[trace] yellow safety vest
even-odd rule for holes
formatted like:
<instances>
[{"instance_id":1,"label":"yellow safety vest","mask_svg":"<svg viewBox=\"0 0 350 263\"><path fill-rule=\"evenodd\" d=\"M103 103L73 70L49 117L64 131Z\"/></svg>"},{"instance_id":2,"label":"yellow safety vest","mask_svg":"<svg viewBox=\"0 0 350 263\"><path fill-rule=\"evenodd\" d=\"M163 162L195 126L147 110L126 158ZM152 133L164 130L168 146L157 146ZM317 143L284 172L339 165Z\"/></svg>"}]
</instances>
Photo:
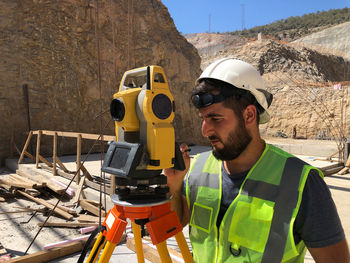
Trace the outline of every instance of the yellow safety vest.
<instances>
[{"instance_id":1,"label":"yellow safety vest","mask_svg":"<svg viewBox=\"0 0 350 263\"><path fill-rule=\"evenodd\" d=\"M191 214L190 223L190 237L195 261L200 263L207 262L260 262L264 263L291 262L303 262L306 250L304 242L300 240L299 244L295 244L293 234L293 224L299 209L306 180L310 170L314 169L318 170L320 176L323 177L322 172L288 153L267 143L265 150L255 165L251 168L242 185L237 196L228 208L218 230L216 222L220 207L222 192L222 161L217 160L209 151L196 156L192 164L186 180L186 195Z\"/></svg>"}]
</instances>

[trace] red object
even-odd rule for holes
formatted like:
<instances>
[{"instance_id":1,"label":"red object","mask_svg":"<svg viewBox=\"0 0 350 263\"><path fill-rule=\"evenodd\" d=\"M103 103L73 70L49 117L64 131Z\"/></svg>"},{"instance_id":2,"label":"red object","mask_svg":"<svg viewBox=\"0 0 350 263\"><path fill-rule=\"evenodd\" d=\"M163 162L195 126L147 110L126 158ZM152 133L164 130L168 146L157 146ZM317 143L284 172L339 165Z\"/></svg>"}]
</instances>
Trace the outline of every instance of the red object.
<instances>
[{"instance_id":1,"label":"red object","mask_svg":"<svg viewBox=\"0 0 350 263\"><path fill-rule=\"evenodd\" d=\"M108 241L117 244L121 238L127 224L126 217L134 221L140 219L149 219L149 221L146 225L151 238L154 245L158 244L177 234L178 232L182 231L182 227L176 214L176 212L170 210L170 202L154 206L136 207L115 205L108 213L103 225L107 227L107 231L102 232Z\"/></svg>"}]
</instances>

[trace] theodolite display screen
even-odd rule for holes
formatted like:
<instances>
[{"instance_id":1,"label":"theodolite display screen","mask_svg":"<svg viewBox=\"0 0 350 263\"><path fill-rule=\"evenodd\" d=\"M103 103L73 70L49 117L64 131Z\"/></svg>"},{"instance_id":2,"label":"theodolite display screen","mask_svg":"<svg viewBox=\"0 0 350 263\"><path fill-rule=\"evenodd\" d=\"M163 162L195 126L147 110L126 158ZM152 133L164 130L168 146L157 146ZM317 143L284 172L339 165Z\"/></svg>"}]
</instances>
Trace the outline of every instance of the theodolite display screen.
<instances>
[{"instance_id":1,"label":"theodolite display screen","mask_svg":"<svg viewBox=\"0 0 350 263\"><path fill-rule=\"evenodd\" d=\"M141 145L136 143L132 144L133 143L112 142L106 154L105 159L103 163L102 170L108 173L110 173L118 176L127 178L128 176L132 175L140 161L142 154Z\"/></svg>"}]
</instances>

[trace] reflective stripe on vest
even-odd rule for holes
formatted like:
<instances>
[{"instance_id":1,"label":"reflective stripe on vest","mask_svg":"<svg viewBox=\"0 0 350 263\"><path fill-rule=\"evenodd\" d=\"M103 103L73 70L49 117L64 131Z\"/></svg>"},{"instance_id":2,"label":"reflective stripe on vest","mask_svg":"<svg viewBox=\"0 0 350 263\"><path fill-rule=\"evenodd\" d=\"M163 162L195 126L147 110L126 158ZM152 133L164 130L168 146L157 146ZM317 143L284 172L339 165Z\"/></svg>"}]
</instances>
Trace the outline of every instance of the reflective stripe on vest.
<instances>
[{"instance_id":1,"label":"reflective stripe on vest","mask_svg":"<svg viewBox=\"0 0 350 263\"><path fill-rule=\"evenodd\" d=\"M207 262L214 262L217 258L221 262L283 262L290 259L294 262L301 262L305 252L305 247L302 241L295 247L292 230L292 224L298 211L307 175L312 167L293 156L271 145L266 145L266 149L255 166L251 170L243 183L239 194L228 209L220 226L219 254L213 252L207 245L217 245L216 225L217 212L214 219L208 221L204 224L210 224L215 231L207 234L192 223L190 239L192 243L195 260ZM200 154L190 171L187 181L187 197L191 210L191 218L202 218L206 214L195 208L201 206L198 190L202 187L209 189L220 189L216 198L216 202L212 202L212 208L205 207L204 211L218 210L220 206L221 192L221 168L222 162L217 160L208 153L202 156ZM201 256L205 250L211 251L213 258L209 259ZM212 174L203 171L209 161L210 165L209 170L216 172ZM234 258L231 253L236 250L241 251L241 255ZM192 237L192 231L196 236ZM195 249L202 250L199 252Z\"/></svg>"}]
</instances>

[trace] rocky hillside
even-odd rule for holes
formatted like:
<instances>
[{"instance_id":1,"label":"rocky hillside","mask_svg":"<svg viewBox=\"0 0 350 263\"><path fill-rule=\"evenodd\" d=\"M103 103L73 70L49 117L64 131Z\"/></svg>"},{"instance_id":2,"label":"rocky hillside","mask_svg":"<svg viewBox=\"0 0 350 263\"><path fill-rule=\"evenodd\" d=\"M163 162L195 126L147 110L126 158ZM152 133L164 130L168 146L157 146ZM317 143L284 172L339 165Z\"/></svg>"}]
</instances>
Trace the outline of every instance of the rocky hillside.
<instances>
[{"instance_id":1,"label":"rocky hillside","mask_svg":"<svg viewBox=\"0 0 350 263\"><path fill-rule=\"evenodd\" d=\"M202 68L204 68L215 59L222 57L232 57L244 60L255 66L262 74L267 87L274 95L274 100L270 109L272 117L269 123L261 126L264 136L273 136L277 134L284 134L289 137L293 137L293 130L296 130L296 137L303 138L318 138L322 139L337 138L344 133L346 137L350 137L350 117L350 111L349 82L344 82L341 90L334 90L333 84L350 80L350 63L340 56L333 55L328 52L322 53L315 49L308 48L303 45L284 43L268 39L250 40L242 45L242 41L215 52L202 54ZM198 45L189 38L192 43L201 48L204 44ZM223 35L219 35L217 39L222 39ZM334 39L335 43L340 39ZM216 37L212 35L212 39Z\"/></svg>"},{"instance_id":2,"label":"rocky hillside","mask_svg":"<svg viewBox=\"0 0 350 263\"><path fill-rule=\"evenodd\" d=\"M292 43L300 43L311 47L315 49L323 49L324 52L331 52L336 53L342 56L346 59L350 61L350 22L347 22L309 35L305 37L298 39Z\"/></svg>"},{"instance_id":3,"label":"rocky hillside","mask_svg":"<svg viewBox=\"0 0 350 263\"><path fill-rule=\"evenodd\" d=\"M209 33L195 33L193 34L186 34L184 35L189 42L197 48L199 55L203 58L211 55L234 46L241 46L248 42L247 38L236 35L225 34Z\"/></svg>"},{"instance_id":4,"label":"rocky hillside","mask_svg":"<svg viewBox=\"0 0 350 263\"><path fill-rule=\"evenodd\" d=\"M40 129L92 133L100 133L100 116L102 116L102 127L110 121L109 107L112 96L119 84L122 75L127 69L153 64L162 66L165 70L176 103L177 115L175 122L178 141L199 143L201 138L197 118L184 95L200 72L200 58L196 50L176 29L166 7L158 0L131 1L125 0L106 0L98 1L99 7L95 5L96 1L75 0L53 1L30 0L22 1L5 0L0 2L0 30L1 34L0 43L0 121L0 162L9 154L9 143L12 129L14 131L16 145L21 149L24 143L28 129L36 130ZM65 153L69 150L75 151L75 143L61 141L59 147L59 153ZM26 97L22 89L25 84L28 88L28 103L30 126L27 115ZM103 132L105 134L113 134L113 125L111 122Z\"/></svg>"}]
</instances>

